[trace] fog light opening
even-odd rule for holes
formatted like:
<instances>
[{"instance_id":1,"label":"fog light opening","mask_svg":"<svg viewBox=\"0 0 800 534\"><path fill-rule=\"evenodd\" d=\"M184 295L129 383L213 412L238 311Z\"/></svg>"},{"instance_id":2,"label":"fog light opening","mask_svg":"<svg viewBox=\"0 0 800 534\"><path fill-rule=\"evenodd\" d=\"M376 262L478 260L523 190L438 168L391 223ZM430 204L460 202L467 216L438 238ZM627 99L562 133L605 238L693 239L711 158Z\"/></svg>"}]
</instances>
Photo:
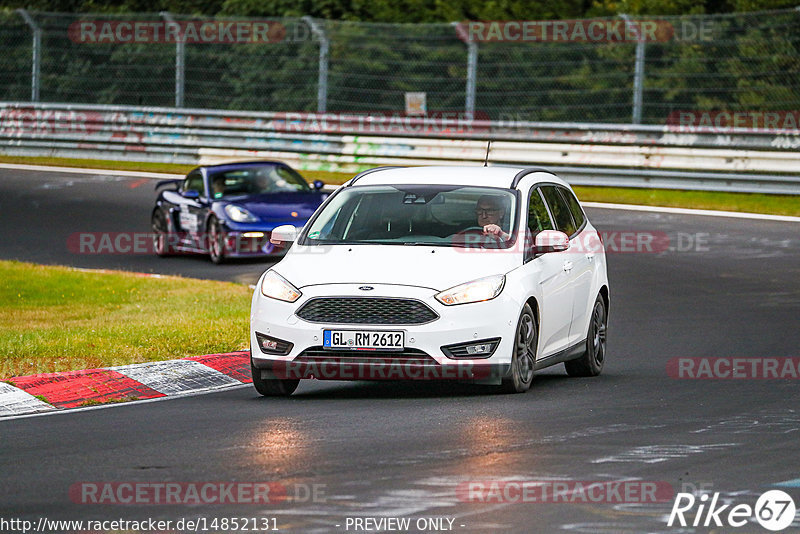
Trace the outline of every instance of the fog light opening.
<instances>
[{"instance_id":1,"label":"fog light opening","mask_svg":"<svg viewBox=\"0 0 800 534\"><path fill-rule=\"evenodd\" d=\"M282 355L286 355L291 351L293 344L287 341L269 336L256 332L256 337L260 351L265 354Z\"/></svg>"},{"instance_id":2,"label":"fog light opening","mask_svg":"<svg viewBox=\"0 0 800 534\"><path fill-rule=\"evenodd\" d=\"M441 347L442 352L450 359L478 359L490 357L496 350L500 342L500 338L485 339L473 341Z\"/></svg>"}]
</instances>

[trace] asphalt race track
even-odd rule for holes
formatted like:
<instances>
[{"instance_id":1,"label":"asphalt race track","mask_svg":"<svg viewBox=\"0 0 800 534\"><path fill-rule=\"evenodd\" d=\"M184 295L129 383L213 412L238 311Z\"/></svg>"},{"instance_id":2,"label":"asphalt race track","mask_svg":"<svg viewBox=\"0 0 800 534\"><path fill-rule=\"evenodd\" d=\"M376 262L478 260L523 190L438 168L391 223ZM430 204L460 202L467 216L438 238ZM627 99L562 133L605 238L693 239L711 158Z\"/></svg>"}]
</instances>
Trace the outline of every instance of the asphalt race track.
<instances>
[{"instance_id":1,"label":"asphalt race track","mask_svg":"<svg viewBox=\"0 0 800 534\"><path fill-rule=\"evenodd\" d=\"M235 264L214 266L206 256L192 255L160 258L150 253L135 253L135 238L151 232L150 219L156 196L154 189L155 180L114 176L53 173L0 169L0 208L5 228L0 243L2 257L47 264L62 264L85 268L118 269L234 281L251 284L272 264L264 258L240 260ZM113 241L122 233L123 238L114 247L116 254L93 254L102 248L100 235L88 246L81 248L80 234L106 232Z\"/></svg>"},{"instance_id":2,"label":"asphalt race track","mask_svg":"<svg viewBox=\"0 0 800 534\"><path fill-rule=\"evenodd\" d=\"M291 399L264 399L248 386L205 395L29 418L0 421L0 516L30 519L151 519L274 518L279 532L356 532L354 518L412 518L410 531L441 532L710 532L709 527L667 527L675 493L700 489L719 494L720 502L754 505L759 495L779 484L800 506L800 382L796 379L697 380L671 377L667 370L670 359L694 357L759 358L800 357L800 226L787 223L613 210L588 210L590 218L602 232L659 232L669 237L671 250L608 254L611 295L608 360L603 375L593 379L568 378L560 365L539 374L526 395L498 395L477 386L432 383L304 382ZM269 263L253 261L217 267L201 256L163 259L145 255L80 255L67 250L67 237L78 232L147 232L154 193L151 181L137 185L137 179L2 170L0 174L0 211L3 223L0 258L97 268L115 268L253 283ZM268 504L168 505L82 503L74 484L114 482L207 482L276 482L291 498ZM501 481L645 481L672 487L668 498L655 502L633 498L625 502L521 502L512 495L482 503L460 491L465 485ZM753 518L744 527L715 529L719 532L766 532ZM445 519L442 525L414 526L418 518ZM800 527L798 515L788 533ZM685 518L693 521L697 506Z\"/></svg>"}]
</instances>

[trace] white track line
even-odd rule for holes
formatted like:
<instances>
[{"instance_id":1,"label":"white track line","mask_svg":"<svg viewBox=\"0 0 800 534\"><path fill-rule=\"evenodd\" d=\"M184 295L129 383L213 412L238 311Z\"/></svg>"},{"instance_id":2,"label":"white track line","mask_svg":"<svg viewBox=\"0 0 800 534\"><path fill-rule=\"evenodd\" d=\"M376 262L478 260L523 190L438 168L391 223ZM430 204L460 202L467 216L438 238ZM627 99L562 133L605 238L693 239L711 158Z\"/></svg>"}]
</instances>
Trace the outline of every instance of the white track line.
<instances>
[{"instance_id":1,"label":"white track line","mask_svg":"<svg viewBox=\"0 0 800 534\"><path fill-rule=\"evenodd\" d=\"M139 171L115 170L94 169L90 168L49 166L0 163L0 169L20 170L50 172L77 174L113 175L142 178L167 179L184 178L185 174L175 174Z\"/></svg>"},{"instance_id":2,"label":"white track line","mask_svg":"<svg viewBox=\"0 0 800 534\"><path fill-rule=\"evenodd\" d=\"M655 212L690 215L725 217L786 222L800 222L800 217L776 215L715 210L707 210L667 207L648 206L636 205L593 202L580 202L583 206L592 208L611 209L633 211ZM798 201L800 204L800 196L798 196Z\"/></svg>"}]
</instances>

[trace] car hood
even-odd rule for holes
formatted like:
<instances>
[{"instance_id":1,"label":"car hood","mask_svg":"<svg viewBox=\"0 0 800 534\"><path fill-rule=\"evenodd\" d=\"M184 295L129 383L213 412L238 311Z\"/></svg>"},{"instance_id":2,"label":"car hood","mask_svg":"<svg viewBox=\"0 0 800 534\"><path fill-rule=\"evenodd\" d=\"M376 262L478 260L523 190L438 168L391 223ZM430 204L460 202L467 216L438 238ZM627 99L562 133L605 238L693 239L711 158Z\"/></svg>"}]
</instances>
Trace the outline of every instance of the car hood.
<instances>
[{"instance_id":1,"label":"car hood","mask_svg":"<svg viewBox=\"0 0 800 534\"><path fill-rule=\"evenodd\" d=\"M472 248L395 245L332 245L300 246L295 243L285 257L273 269L299 288L311 285L351 283L360 284L388 284L424 287L440 291L465 282L488 276L504 274L522 264L522 254L512 249L504 250L491 250Z\"/></svg>"},{"instance_id":2,"label":"car hood","mask_svg":"<svg viewBox=\"0 0 800 534\"><path fill-rule=\"evenodd\" d=\"M287 193L274 193L227 199L225 203L241 206L263 221L284 220L295 218L304 222L310 217L328 194L323 192L295 193L289 192ZM296 212L298 216L292 217L291 212Z\"/></svg>"}]
</instances>

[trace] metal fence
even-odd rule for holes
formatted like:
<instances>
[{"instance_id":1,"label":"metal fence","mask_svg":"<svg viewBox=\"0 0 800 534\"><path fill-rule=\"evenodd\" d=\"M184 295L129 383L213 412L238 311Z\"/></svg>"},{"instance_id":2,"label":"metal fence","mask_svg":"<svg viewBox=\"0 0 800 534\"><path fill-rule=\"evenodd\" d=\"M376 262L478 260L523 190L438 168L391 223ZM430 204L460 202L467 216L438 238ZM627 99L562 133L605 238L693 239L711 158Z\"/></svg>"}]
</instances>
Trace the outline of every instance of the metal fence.
<instances>
[{"instance_id":1,"label":"metal fence","mask_svg":"<svg viewBox=\"0 0 800 534\"><path fill-rule=\"evenodd\" d=\"M509 21L494 23L457 24L377 24L293 18L259 21L252 19L204 19L167 13L111 15L0 11L0 100L177 107L261 111L404 112L406 92L425 92L428 112L461 110L492 121L535 121L664 124L674 112L705 110L755 111L800 110L800 11L794 9L733 15L602 19L546 24ZM130 37L116 32L138 23L176 24L184 33L189 23L231 24L264 22L269 29L266 43L249 34L243 38L190 39L186 34L177 40ZM574 29L592 30L593 26L621 29L624 38L592 38ZM627 31L645 28L649 22L657 29L652 38L624 36ZM542 34L566 23L564 33ZM524 33L527 24L538 29L532 37Z\"/></svg>"}]
</instances>

